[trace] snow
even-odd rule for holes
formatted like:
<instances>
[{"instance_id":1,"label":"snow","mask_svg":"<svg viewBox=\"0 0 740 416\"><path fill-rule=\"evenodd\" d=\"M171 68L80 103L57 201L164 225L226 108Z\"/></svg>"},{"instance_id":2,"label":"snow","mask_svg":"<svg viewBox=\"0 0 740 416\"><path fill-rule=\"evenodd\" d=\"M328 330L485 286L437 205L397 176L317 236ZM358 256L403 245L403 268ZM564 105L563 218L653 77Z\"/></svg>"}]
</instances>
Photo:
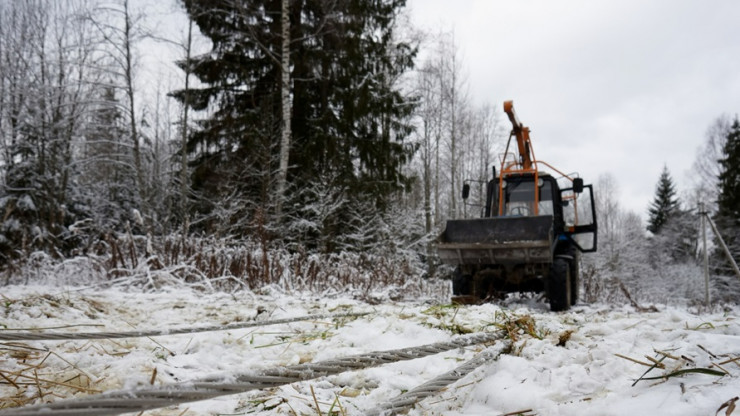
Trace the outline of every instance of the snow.
<instances>
[{"instance_id":1,"label":"snow","mask_svg":"<svg viewBox=\"0 0 740 416\"><path fill-rule=\"evenodd\" d=\"M371 305L348 297L305 294L206 293L174 288L148 294L109 288L63 288L48 286L5 286L0 297L0 329L68 327L54 331L124 331L206 326L258 319L267 320L321 313L371 312L360 318L298 322L273 326L192 334L96 341L42 341L0 344L0 373L18 382L18 388L0 380L0 408L38 403L39 386L16 375L34 376L66 385L41 383L45 403L104 391L148 385L156 368L155 384L160 385L341 357L373 351L410 347L449 340L455 332L492 330L516 319L531 317L535 325L533 333L518 332L511 352L483 366L435 396L419 402L410 415L500 415L517 412L527 415L624 415L629 414L712 415L724 403L740 394L740 363L726 361L740 356L740 325L737 305L710 309L658 306L658 312L639 312L629 306L578 305L566 313L550 313L545 303L529 299L511 299L502 303L454 307L429 301L393 302ZM316 415L314 393L323 413L358 415L463 363L487 347L476 346L432 356L275 388L239 394L145 412L149 415L283 414ZM648 368L615 354L641 361L660 358L659 350L679 359L663 358L667 369L653 369L646 376L658 376L678 369L722 367L730 375L721 376L691 373L659 380L644 380L632 385Z\"/></svg>"},{"instance_id":2,"label":"snow","mask_svg":"<svg viewBox=\"0 0 740 416\"><path fill-rule=\"evenodd\" d=\"M31 198L28 194L25 194L19 198L17 202L17 208L23 211L28 212L35 212L38 210L37 209Z\"/></svg>"}]
</instances>

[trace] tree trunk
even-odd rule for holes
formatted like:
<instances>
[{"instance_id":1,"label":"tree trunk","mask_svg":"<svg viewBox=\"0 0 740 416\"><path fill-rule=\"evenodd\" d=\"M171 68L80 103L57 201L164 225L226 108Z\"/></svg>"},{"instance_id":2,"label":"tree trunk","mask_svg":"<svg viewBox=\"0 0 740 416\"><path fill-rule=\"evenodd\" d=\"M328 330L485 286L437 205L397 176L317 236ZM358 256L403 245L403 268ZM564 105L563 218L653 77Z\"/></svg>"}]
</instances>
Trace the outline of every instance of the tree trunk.
<instances>
[{"instance_id":1,"label":"tree trunk","mask_svg":"<svg viewBox=\"0 0 740 416\"><path fill-rule=\"evenodd\" d=\"M190 103L190 97L189 95L191 67L190 69L192 48L192 34L193 20L189 18L186 48L185 83L185 102L183 106L183 114L181 132L181 161L180 184L180 206L183 238L187 235L189 226L188 209L188 196L189 186L187 157L188 122Z\"/></svg>"},{"instance_id":2,"label":"tree trunk","mask_svg":"<svg viewBox=\"0 0 740 416\"><path fill-rule=\"evenodd\" d=\"M135 101L133 74L133 55L132 46L133 30L129 10L129 4L128 0L123 1L125 25L123 37L125 50L124 63L125 89L128 99L128 107L130 125L130 129L129 133L133 148L133 154L136 180L138 193L140 200L142 213L145 220L149 219L149 215L145 178L141 158L141 152L136 122Z\"/></svg>"},{"instance_id":3,"label":"tree trunk","mask_svg":"<svg viewBox=\"0 0 740 416\"><path fill-rule=\"evenodd\" d=\"M291 108L290 85L290 29L289 0L282 0L281 18L282 38L281 69L281 89L282 123L279 160L279 169L277 179L276 212L278 218L282 213L282 205L284 201L287 184L287 173L289 165L289 156L291 140Z\"/></svg>"},{"instance_id":4,"label":"tree trunk","mask_svg":"<svg viewBox=\"0 0 740 416\"><path fill-rule=\"evenodd\" d=\"M450 114L451 118L450 129L450 205L450 218L457 218L457 213L456 183L457 179L457 140L456 133L457 129L456 120L456 92L455 88L456 78L456 71L453 52L453 60L451 70L451 84L449 97L450 105Z\"/></svg>"}]
</instances>

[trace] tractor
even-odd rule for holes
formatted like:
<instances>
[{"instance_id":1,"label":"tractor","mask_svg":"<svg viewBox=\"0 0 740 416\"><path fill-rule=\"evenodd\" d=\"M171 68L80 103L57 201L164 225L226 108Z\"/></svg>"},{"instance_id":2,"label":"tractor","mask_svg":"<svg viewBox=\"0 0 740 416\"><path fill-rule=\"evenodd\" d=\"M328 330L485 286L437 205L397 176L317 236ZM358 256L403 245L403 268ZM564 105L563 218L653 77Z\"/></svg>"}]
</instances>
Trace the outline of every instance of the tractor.
<instances>
[{"instance_id":1,"label":"tractor","mask_svg":"<svg viewBox=\"0 0 740 416\"><path fill-rule=\"evenodd\" d=\"M549 299L551 311L565 311L576 303L579 295L579 270L581 253L595 252L597 248L597 225L592 185L588 185L576 174L566 174L547 163L536 159L530 138L530 130L519 121L511 101L505 101L504 110L513 126L497 173L494 166L492 178L480 186L485 186L485 200L480 204L481 218L449 220L438 240L437 252L441 262L455 266L452 276L453 302L464 303L475 303L498 298L513 292L544 292ZM462 188L462 198L467 202L470 195L470 181L465 181ZM517 155L509 151L512 139L516 139Z\"/></svg>"}]
</instances>

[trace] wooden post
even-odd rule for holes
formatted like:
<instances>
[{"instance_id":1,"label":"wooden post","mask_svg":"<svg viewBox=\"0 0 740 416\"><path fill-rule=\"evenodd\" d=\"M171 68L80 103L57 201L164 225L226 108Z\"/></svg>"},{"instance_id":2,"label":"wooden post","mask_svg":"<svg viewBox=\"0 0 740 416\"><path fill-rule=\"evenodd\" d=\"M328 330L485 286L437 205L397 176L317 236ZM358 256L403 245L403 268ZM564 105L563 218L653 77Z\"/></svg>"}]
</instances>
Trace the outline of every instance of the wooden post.
<instances>
[{"instance_id":1,"label":"wooden post","mask_svg":"<svg viewBox=\"0 0 740 416\"><path fill-rule=\"evenodd\" d=\"M704 203L702 201L700 205L701 224L703 240L703 247L704 267L705 289L705 305L709 306L710 302L709 283L708 253L707 249L706 228L706 221L705 216Z\"/></svg>"}]
</instances>

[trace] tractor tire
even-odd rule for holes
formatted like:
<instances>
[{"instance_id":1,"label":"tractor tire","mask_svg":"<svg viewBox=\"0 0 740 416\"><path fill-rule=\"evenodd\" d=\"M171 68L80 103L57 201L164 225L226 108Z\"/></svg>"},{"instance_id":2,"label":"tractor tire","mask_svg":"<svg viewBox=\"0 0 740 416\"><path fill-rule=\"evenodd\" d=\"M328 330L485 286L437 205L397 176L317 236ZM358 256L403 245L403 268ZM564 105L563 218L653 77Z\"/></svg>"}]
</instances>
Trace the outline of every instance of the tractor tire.
<instances>
[{"instance_id":1,"label":"tractor tire","mask_svg":"<svg viewBox=\"0 0 740 416\"><path fill-rule=\"evenodd\" d=\"M472 294L472 280L470 276L463 274L459 265L455 270L452 278L453 294L455 296L467 296Z\"/></svg>"},{"instance_id":2,"label":"tractor tire","mask_svg":"<svg viewBox=\"0 0 740 416\"><path fill-rule=\"evenodd\" d=\"M571 294L570 305L572 306L576 304L579 298L580 272L580 253L577 249L573 248L572 253L573 260L569 262L570 264L570 278Z\"/></svg>"},{"instance_id":3,"label":"tractor tire","mask_svg":"<svg viewBox=\"0 0 740 416\"><path fill-rule=\"evenodd\" d=\"M571 271L571 262L562 258L556 258L551 267L548 285L548 295L550 302L550 307L552 312L564 311L570 308L572 300Z\"/></svg>"}]
</instances>

